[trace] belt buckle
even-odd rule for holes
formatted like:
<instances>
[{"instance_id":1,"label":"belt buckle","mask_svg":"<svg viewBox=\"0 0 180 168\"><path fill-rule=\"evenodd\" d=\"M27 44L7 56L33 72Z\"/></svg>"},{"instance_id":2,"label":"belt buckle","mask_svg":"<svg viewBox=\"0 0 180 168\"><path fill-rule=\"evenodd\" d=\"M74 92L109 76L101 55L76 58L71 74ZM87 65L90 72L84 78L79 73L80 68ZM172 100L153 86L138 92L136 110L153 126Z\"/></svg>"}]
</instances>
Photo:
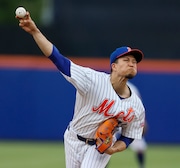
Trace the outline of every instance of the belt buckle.
<instances>
[{"instance_id":1,"label":"belt buckle","mask_svg":"<svg viewBox=\"0 0 180 168\"><path fill-rule=\"evenodd\" d=\"M85 143L88 144L90 143L88 142L93 142L95 140L93 139L87 138Z\"/></svg>"},{"instance_id":2,"label":"belt buckle","mask_svg":"<svg viewBox=\"0 0 180 168\"><path fill-rule=\"evenodd\" d=\"M88 144L88 143L90 139L87 138L85 143Z\"/></svg>"}]
</instances>

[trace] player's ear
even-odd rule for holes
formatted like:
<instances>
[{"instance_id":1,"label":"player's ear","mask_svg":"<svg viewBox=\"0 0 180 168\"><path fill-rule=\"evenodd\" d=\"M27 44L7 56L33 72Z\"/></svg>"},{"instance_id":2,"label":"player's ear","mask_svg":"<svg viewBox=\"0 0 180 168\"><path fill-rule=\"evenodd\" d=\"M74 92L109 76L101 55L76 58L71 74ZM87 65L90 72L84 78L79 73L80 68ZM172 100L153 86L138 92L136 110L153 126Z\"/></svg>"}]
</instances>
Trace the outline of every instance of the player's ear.
<instances>
[{"instance_id":1,"label":"player's ear","mask_svg":"<svg viewBox=\"0 0 180 168\"><path fill-rule=\"evenodd\" d=\"M116 63L112 63L111 66L111 72L114 71L116 65L114 64Z\"/></svg>"}]
</instances>

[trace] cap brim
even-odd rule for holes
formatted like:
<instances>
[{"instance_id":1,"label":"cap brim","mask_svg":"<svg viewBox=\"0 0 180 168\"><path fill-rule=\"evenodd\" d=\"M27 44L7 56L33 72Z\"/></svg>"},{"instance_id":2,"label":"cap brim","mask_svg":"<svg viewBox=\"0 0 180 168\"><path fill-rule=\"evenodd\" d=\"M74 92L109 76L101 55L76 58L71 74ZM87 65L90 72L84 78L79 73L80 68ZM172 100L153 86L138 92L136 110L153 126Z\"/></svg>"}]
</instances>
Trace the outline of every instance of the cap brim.
<instances>
[{"instance_id":1,"label":"cap brim","mask_svg":"<svg viewBox=\"0 0 180 168\"><path fill-rule=\"evenodd\" d=\"M117 57L118 58L123 56L128 55L130 54L134 56L138 64L143 58L144 56L144 54L142 53L143 52L137 49L131 49L131 50L122 54Z\"/></svg>"}]
</instances>

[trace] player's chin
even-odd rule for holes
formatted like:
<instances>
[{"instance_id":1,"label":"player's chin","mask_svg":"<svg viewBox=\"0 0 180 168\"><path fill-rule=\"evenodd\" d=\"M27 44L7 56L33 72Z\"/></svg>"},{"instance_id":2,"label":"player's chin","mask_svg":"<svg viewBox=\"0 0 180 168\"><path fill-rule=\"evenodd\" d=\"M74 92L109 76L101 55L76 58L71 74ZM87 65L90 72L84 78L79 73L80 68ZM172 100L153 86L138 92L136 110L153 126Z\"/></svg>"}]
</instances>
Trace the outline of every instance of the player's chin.
<instances>
[{"instance_id":1,"label":"player's chin","mask_svg":"<svg viewBox=\"0 0 180 168\"><path fill-rule=\"evenodd\" d=\"M131 79L135 77L131 75L126 75L127 80L128 79Z\"/></svg>"},{"instance_id":2,"label":"player's chin","mask_svg":"<svg viewBox=\"0 0 180 168\"><path fill-rule=\"evenodd\" d=\"M133 70L132 70L128 72L125 77L128 79L131 79L135 77L137 73L137 71Z\"/></svg>"},{"instance_id":3,"label":"player's chin","mask_svg":"<svg viewBox=\"0 0 180 168\"><path fill-rule=\"evenodd\" d=\"M127 79L131 79L135 77L136 75L136 73L130 73L125 76Z\"/></svg>"}]
</instances>

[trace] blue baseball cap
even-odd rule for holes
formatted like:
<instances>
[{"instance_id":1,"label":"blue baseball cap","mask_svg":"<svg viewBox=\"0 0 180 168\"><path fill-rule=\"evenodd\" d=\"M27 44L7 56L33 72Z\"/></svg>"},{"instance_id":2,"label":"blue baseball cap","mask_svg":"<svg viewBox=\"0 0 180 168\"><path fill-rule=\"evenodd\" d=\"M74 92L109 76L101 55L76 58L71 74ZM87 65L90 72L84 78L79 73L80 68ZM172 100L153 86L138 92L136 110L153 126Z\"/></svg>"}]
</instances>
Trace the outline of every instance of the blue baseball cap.
<instances>
[{"instance_id":1,"label":"blue baseball cap","mask_svg":"<svg viewBox=\"0 0 180 168\"><path fill-rule=\"evenodd\" d=\"M134 56L138 64L140 62L144 56L143 52L138 49L131 49L130 47L124 46L122 46L124 47L116 48L116 50L111 53L110 58L110 64L112 64L117 59L120 57L131 54L132 55Z\"/></svg>"}]
</instances>

